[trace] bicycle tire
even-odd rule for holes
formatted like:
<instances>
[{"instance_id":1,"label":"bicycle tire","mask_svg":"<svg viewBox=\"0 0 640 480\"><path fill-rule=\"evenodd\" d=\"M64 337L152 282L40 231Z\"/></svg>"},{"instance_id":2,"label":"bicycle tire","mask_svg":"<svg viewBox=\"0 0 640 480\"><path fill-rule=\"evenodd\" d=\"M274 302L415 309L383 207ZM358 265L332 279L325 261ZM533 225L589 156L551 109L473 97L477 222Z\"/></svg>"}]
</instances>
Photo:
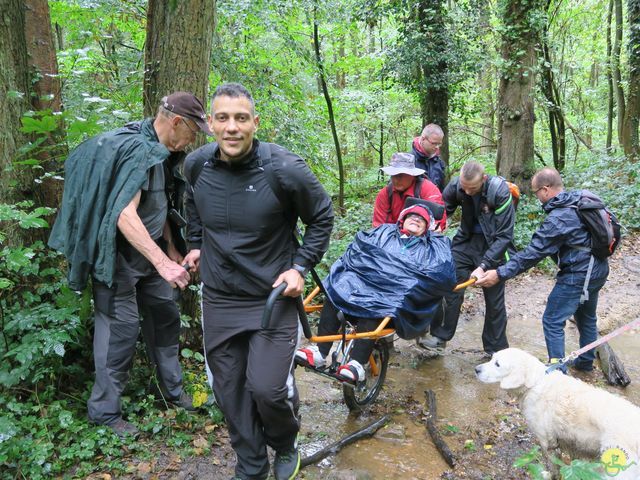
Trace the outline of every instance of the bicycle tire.
<instances>
[{"instance_id":1,"label":"bicycle tire","mask_svg":"<svg viewBox=\"0 0 640 480\"><path fill-rule=\"evenodd\" d=\"M388 344L384 339L375 343L372 355L378 367L379 373L375 376L371 374L371 368L369 364L365 365L365 370L367 374L366 381L354 386L354 385L343 383L343 397L346 404L351 412L359 412L375 401L379 394L383 386L387 371L389 359L389 349ZM344 363L348 362L349 358L347 358Z\"/></svg>"}]
</instances>

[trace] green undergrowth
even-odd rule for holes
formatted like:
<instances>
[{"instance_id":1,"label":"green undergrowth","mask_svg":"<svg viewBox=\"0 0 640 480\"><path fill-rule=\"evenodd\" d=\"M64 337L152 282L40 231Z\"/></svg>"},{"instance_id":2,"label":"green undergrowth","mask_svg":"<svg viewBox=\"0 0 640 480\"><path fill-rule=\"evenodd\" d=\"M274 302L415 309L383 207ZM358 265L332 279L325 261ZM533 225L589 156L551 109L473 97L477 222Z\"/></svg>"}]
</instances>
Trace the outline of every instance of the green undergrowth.
<instances>
[{"instance_id":1,"label":"green undergrowth","mask_svg":"<svg viewBox=\"0 0 640 480\"><path fill-rule=\"evenodd\" d=\"M123 414L142 431L142 437L136 441L121 441L107 427L91 425L86 418L86 404L93 382L91 300L88 290L78 294L66 288L61 258L38 239L28 246L16 246L8 241L10 232L20 231L33 232L48 226L44 217L50 213L49 209L35 208L29 201L14 205L0 204L0 322L2 329L0 342L0 479L83 478L93 472L123 473L131 469L133 456L138 460L153 456L157 448L167 448L180 457L205 454L215 440L216 426L222 422L222 416L215 406L207 405L209 392L202 353L182 349L185 390L193 396L195 404L202 404L200 413L192 414L180 409L168 408L165 402L152 394L158 390L142 347L138 349L130 380L123 398Z\"/></svg>"}]
</instances>

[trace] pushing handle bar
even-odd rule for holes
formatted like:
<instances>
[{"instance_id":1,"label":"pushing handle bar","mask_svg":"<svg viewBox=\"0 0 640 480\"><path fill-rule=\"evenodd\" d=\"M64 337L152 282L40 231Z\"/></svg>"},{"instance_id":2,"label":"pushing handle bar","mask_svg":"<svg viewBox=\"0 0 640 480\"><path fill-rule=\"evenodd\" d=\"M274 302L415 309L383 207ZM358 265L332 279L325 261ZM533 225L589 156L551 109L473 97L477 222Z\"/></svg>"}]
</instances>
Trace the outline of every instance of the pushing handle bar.
<instances>
[{"instance_id":1,"label":"pushing handle bar","mask_svg":"<svg viewBox=\"0 0 640 480\"><path fill-rule=\"evenodd\" d=\"M265 329L269 328L273 308L277 299L288 286L288 285L285 281L273 289L266 302L261 324L261 328ZM306 338L311 338L312 334L311 330L305 310L302 297L300 295L295 299L298 312L299 319L303 329L303 332Z\"/></svg>"}]
</instances>

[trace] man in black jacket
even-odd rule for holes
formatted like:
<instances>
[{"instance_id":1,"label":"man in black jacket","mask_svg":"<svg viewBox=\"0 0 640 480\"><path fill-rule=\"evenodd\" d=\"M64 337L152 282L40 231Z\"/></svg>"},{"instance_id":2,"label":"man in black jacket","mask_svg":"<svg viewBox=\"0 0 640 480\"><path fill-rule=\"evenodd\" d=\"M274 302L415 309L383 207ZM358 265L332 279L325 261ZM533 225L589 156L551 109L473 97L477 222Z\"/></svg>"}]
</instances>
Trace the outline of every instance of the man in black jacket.
<instances>
[{"instance_id":1,"label":"man in black jacket","mask_svg":"<svg viewBox=\"0 0 640 480\"><path fill-rule=\"evenodd\" d=\"M448 218L452 216L458 206L462 207L461 224L452 242L452 251L456 267L457 283L465 282L469 277L480 278L486 270L495 268L509 258L509 254L514 252L513 241L513 232L515 221L515 210L508 185L499 177L485 174L483 165L475 162L467 162L462 168L459 177L452 179L443 192ZM485 318L482 338L484 351L488 354L507 348L506 328L507 318L504 297L504 283L502 282L489 288L483 288L485 303ZM446 296L443 322L432 322L430 331L431 335L419 340L419 345L428 348L443 348L455 333L464 297L464 290Z\"/></svg>"},{"instance_id":2,"label":"man in black jacket","mask_svg":"<svg viewBox=\"0 0 640 480\"><path fill-rule=\"evenodd\" d=\"M436 124L427 124L424 128L420 136L414 138L412 144L412 152L415 157L415 167L424 170L427 178L442 192L445 186L446 166L440 156L440 150L444 137L444 133L441 127Z\"/></svg>"},{"instance_id":3,"label":"man in black jacket","mask_svg":"<svg viewBox=\"0 0 640 480\"><path fill-rule=\"evenodd\" d=\"M565 356L564 328L567 319L574 315L579 333L579 345L583 347L597 339L597 318L596 314L599 292L607 279L609 271L607 258L599 259L591 254L591 235L579 216L577 207L582 191L564 191L562 179L558 171L547 166L537 172L531 180L532 190L549 215L533 235L529 245L500 267L487 271L478 282L479 286L488 287L512 278L532 267L545 258L549 256L557 262L559 269L555 285L548 298L542 320L545 338L550 362L557 361ZM595 354L592 350L579 356L572 365L579 370L592 371Z\"/></svg>"},{"instance_id":4,"label":"man in black jacket","mask_svg":"<svg viewBox=\"0 0 640 480\"><path fill-rule=\"evenodd\" d=\"M292 370L293 360L300 334L295 300L303 291L305 273L319 261L327 248L333 223L333 212L331 200L315 176L300 157L277 145L260 143L254 137L259 121L251 94L240 84L225 84L218 87L213 97L210 124L217 142L202 147L189 155L185 163L185 177L192 183L187 191L188 241L191 250L184 259L193 268L199 267L203 284L203 327L206 358L213 375L213 391L228 424L232 446L237 454L236 477L243 479L266 479L269 473L268 446L275 450L274 472L277 479L290 479L296 476L301 462L296 440L299 429L298 398ZM288 285L283 296L275 304L270 328L262 330L261 320L267 298L273 288L284 282ZM306 226L302 246L296 247L292 235L298 216Z\"/></svg>"}]
</instances>

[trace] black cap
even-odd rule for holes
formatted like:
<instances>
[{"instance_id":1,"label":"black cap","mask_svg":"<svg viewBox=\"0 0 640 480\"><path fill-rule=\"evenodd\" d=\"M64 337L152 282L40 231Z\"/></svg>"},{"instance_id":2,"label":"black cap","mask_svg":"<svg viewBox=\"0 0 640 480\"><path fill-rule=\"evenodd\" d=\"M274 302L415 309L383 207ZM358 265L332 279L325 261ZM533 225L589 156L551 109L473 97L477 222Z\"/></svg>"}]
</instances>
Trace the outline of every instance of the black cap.
<instances>
[{"instance_id":1,"label":"black cap","mask_svg":"<svg viewBox=\"0 0 640 480\"><path fill-rule=\"evenodd\" d=\"M161 106L167 110L173 113L192 120L197 124L201 131L208 135L213 135L207 123L207 116L202 102L194 95L188 92L178 91L162 98L161 102Z\"/></svg>"}]
</instances>

